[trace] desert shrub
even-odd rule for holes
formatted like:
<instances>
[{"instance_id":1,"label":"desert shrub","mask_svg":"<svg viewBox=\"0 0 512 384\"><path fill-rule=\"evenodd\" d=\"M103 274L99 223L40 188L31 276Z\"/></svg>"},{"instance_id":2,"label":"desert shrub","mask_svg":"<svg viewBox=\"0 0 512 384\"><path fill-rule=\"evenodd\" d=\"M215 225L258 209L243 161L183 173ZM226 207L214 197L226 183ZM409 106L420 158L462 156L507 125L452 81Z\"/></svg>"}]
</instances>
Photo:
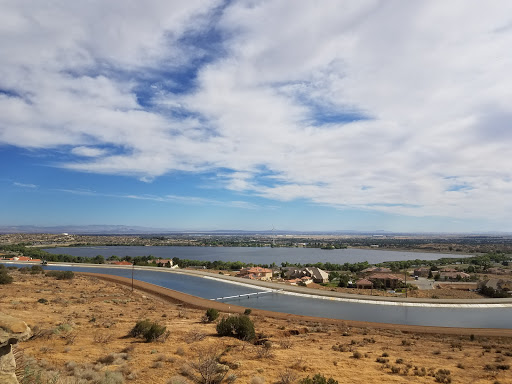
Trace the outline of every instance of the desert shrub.
<instances>
[{"instance_id":1,"label":"desert shrub","mask_svg":"<svg viewBox=\"0 0 512 384\"><path fill-rule=\"evenodd\" d=\"M251 380L250 384L263 384L265 383L265 379L263 377L259 376L254 376Z\"/></svg>"},{"instance_id":2,"label":"desert shrub","mask_svg":"<svg viewBox=\"0 0 512 384\"><path fill-rule=\"evenodd\" d=\"M389 362L389 359L388 359L381 357L377 357L376 360L376 362L383 364L385 364Z\"/></svg>"},{"instance_id":3,"label":"desert shrub","mask_svg":"<svg viewBox=\"0 0 512 384\"><path fill-rule=\"evenodd\" d=\"M449 370L445 369L439 369L435 374L435 381L439 383L447 383L447 384L451 383L451 378L450 374L451 374Z\"/></svg>"},{"instance_id":4,"label":"desert shrub","mask_svg":"<svg viewBox=\"0 0 512 384\"><path fill-rule=\"evenodd\" d=\"M9 284L13 282L13 277L8 274L7 273L5 269L1 270L0 271L0 284Z\"/></svg>"},{"instance_id":5,"label":"desert shrub","mask_svg":"<svg viewBox=\"0 0 512 384\"><path fill-rule=\"evenodd\" d=\"M312 377L314 378L307 377L299 381L299 384L338 384L338 381L335 380L331 377L327 379L326 377L320 374L316 374Z\"/></svg>"},{"instance_id":6,"label":"desert shrub","mask_svg":"<svg viewBox=\"0 0 512 384\"><path fill-rule=\"evenodd\" d=\"M44 273L44 271L42 267L38 265L33 265L30 269L30 273L33 274L40 274Z\"/></svg>"},{"instance_id":7,"label":"desert shrub","mask_svg":"<svg viewBox=\"0 0 512 384\"><path fill-rule=\"evenodd\" d=\"M152 322L146 319L147 320L142 320L137 322L130 332L130 335L134 337L140 337L144 338L146 342L152 342L164 338L169 334L166 331L166 327L159 324L155 322Z\"/></svg>"},{"instance_id":8,"label":"desert shrub","mask_svg":"<svg viewBox=\"0 0 512 384\"><path fill-rule=\"evenodd\" d=\"M166 327L156 323L153 323L147 332L143 335L146 341L146 342L150 342L155 341L166 335Z\"/></svg>"},{"instance_id":9,"label":"desert shrub","mask_svg":"<svg viewBox=\"0 0 512 384\"><path fill-rule=\"evenodd\" d=\"M39 300L38 298L38 303L40 303L44 304L48 303L48 300L44 298L40 298Z\"/></svg>"},{"instance_id":10,"label":"desert shrub","mask_svg":"<svg viewBox=\"0 0 512 384\"><path fill-rule=\"evenodd\" d=\"M224 317L217 325L217 333L221 336L230 336L235 337L241 340L250 340L254 339L255 335L254 323L248 317L243 315L238 315L240 316Z\"/></svg>"},{"instance_id":11,"label":"desert shrub","mask_svg":"<svg viewBox=\"0 0 512 384\"><path fill-rule=\"evenodd\" d=\"M361 359L363 357L362 353L358 352L359 351L354 351L352 357L356 359Z\"/></svg>"},{"instance_id":12,"label":"desert shrub","mask_svg":"<svg viewBox=\"0 0 512 384\"><path fill-rule=\"evenodd\" d=\"M216 320L219 316L219 311L213 308L208 308L210 309L207 309L205 316L207 320L207 322L212 322Z\"/></svg>"},{"instance_id":13,"label":"desert shrub","mask_svg":"<svg viewBox=\"0 0 512 384\"><path fill-rule=\"evenodd\" d=\"M46 274L47 277L53 277L57 279L58 280L69 280L74 278L74 274L73 271L47 271Z\"/></svg>"},{"instance_id":14,"label":"desert shrub","mask_svg":"<svg viewBox=\"0 0 512 384\"><path fill-rule=\"evenodd\" d=\"M229 369L228 365L221 364L219 360L221 356L220 352L214 348L202 349L197 351L198 355L196 359L189 363L189 372L186 372L193 378L196 383L203 384L217 384L223 381Z\"/></svg>"},{"instance_id":15,"label":"desert shrub","mask_svg":"<svg viewBox=\"0 0 512 384\"><path fill-rule=\"evenodd\" d=\"M294 371L287 369L285 370L280 372L279 375L279 380L276 382L279 384L290 384L294 383L297 379L297 375Z\"/></svg>"},{"instance_id":16,"label":"desert shrub","mask_svg":"<svg viewBox=\"0 0 512 384\"><path fill-rule=\"evenodd\" d=\"M167 384L188 384L189 382L185 377L178 375L174 375L176 376L172 376L167 382Z\"/></svg>"},{"instance_id":17,"label":"desert shrub","mask_svg":"<svg viewBox=\"0 0 512 384\"><path fill-rule=\"evenodd\" d=\"M248 308L247 307L244 311L244 315L248 316L249 315L252 313L252 309Z\"/></svg>"}]
</instances>

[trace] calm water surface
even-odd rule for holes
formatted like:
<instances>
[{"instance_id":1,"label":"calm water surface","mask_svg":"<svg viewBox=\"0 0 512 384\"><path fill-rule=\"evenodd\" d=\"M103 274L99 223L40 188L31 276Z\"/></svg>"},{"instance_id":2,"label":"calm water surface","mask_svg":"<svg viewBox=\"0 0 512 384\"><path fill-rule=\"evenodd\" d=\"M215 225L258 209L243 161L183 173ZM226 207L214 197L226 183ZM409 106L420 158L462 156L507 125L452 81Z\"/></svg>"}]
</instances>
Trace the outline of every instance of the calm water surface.
<instances>
[{"instance_id":1,"label":"calm water surface","mask_svg":"<svg viewBox=\"0 0 512 384\"><path fill-rule=\"evenodd\" d=\"M511 328L512 308L495 307L491 308L434 308L395 306L344 302L294 296L278 293L270 293L248 298L239 298L222 301L246 307L302 315L340 319L412 325L477 328ZM250 293L262 291L262 287L253 287L241 286L216 280L182 274L157 271L135 270L135 279L143 281L200 297L209 299ZM48 266L47 269L68 270L101 273L131 278L132 269L72 266Z\"/></svg>"},{"instance_id":2,"label":"calm water surface","mask_svg":"<svg viewBox=\"0 0 512 384\"><path fill-rule=\"evenodd\" d=\"M74 256L91 257L101 255L107 258L113 255L121 257L128 256L145 256L152 255L159 258L174 258L207 261L241 261L246 263L265 264L275 263L279 265L284 262L307 264L305 263L328 262L339 264L361 262L366 261L372 264L380 263L386 261L413 260L413 259L434 260L444 257L469 257L469 255L455 255L436 253L406 252L359 249L322 250L317 248L281 248L259 247L205 247L135 246L105 246L103 247L64 247L44 249L50 253L57 254L69 254Z\"/></svg>"}]
</instances>

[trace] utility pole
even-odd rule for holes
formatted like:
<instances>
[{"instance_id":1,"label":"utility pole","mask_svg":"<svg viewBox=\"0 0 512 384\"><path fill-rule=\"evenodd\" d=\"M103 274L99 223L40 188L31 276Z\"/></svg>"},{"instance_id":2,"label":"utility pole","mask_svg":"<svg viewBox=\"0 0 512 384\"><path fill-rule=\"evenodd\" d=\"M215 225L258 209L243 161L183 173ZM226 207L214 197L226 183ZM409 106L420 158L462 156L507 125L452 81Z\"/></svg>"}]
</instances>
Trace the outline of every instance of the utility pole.
<instances>
[{"instance_id":1,"label":"utility pole","mask_svg":"<svg viewBox=\"0 0 512 384\"><path fill-rule=\"evenodd\" d=\"M405 274L404 272L405 280L405 296L407 299L407 292L408 294L407 289L407 268L405 268Z\"/></svg>"},{"instance_id":2,"label":"utility pole","mask_svg":"<svg viewBox=\"0 0 512 384\"><path fill-rule=\"evenodd\" d=\"M134 290L134 268L135 262L133 262L132 267L132 293Z\"/></svg>"}]
</instances>

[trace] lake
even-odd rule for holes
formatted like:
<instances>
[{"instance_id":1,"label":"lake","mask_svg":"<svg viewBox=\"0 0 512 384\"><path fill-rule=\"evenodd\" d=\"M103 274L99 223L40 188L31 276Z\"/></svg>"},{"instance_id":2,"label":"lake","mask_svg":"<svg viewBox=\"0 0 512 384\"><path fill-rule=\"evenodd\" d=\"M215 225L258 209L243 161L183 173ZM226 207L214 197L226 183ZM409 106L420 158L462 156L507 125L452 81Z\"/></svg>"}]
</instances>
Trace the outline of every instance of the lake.
<instances>
[{"instance_id":1,"label":"lake","mask_svg":"<svg viewBox=\"0 0 512 384\"><path fill-rule=\"evenodd\" d=\"M177 257L181 259L208 261L240 261L245 263L266 264L275 263L279 265L284 262L307 264L305 263L327 262L339 264L361 262L368 261L371 265L387 261L395 261L421 259L426 260L434 260L445 257L467 257L471 255L459 255L436 253L391 251L370 249L356 249L350 248L344 249L324 250L317 248L282 248L260 247L203 247L163 246L93 246L91 247L62 247L45 249L48 253L59 254L69 254L74 256L91 257L101 255L107 258L113 255L121 257L128 256L145 256L152 255L158 258L172 258Z\"/></svg>"}]
</instances>

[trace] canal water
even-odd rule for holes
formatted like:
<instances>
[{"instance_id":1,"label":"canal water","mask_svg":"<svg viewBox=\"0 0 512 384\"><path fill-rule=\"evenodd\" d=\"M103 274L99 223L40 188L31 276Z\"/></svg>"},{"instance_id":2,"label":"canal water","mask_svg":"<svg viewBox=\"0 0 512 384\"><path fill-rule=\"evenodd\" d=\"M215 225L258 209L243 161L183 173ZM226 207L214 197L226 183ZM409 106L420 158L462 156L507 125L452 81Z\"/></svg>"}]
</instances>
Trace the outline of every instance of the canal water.
<instances>
[{"instance_id":1,"label":"canal water","mask_svg":"<svg viewBox=\"0 0 512 384\"><path fill-rule=\"evenodd\" d=\"M239 298L235 298L221 301L251 308L294 314L349 320L366 321L410 325L476 328L512 328L512 308L495 306L483 308L446 308L418 307L347 302L296 296L276 292ZM174 272L152 271L135 269L135 279L150 283L207 299L214 299L229 296L241 295L262 291L262 287L254 287L229 283L216 279L192 276ZM47 269L80 271L109 274L131 278L132 271L130 268L115 268L70 266L46 266Z\"/></svg>"}]
</instances>

